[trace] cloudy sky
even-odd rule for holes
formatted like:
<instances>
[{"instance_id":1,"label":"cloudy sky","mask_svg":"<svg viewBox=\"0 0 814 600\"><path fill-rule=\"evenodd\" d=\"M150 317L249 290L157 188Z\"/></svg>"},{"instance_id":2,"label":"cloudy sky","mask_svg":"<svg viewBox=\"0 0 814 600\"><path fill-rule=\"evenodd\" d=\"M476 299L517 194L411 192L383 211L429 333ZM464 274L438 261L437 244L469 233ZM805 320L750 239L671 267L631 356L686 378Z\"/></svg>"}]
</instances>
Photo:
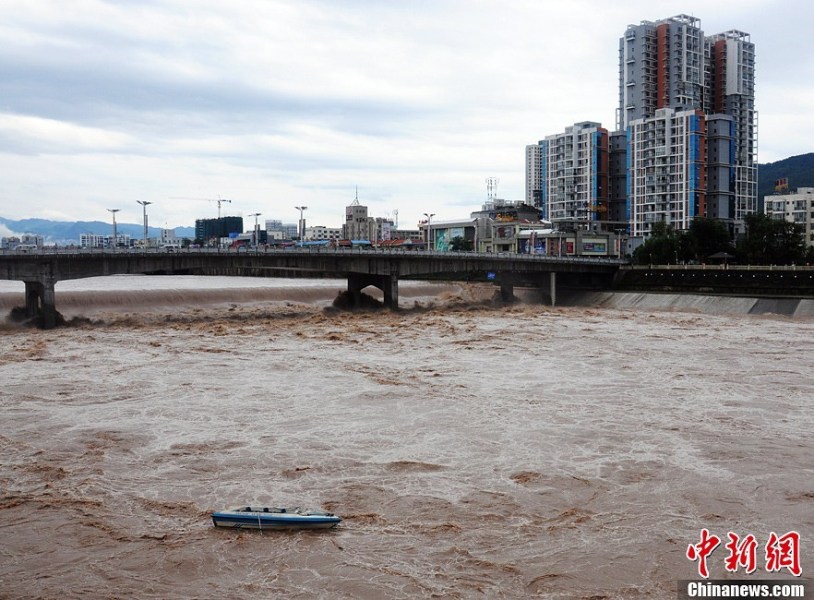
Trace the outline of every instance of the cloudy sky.
<instances>
[{"instance_id":1,"label":"cloudy sky","mask_svg":"<svg viewBox=\"0 0 814 600\"><path fill-rule=\"evenodd\" d=\"M215 198L231 199L222 213L271 219L295 222L302 204L309 225L341 226L345 206L357 195L375 217L397 214L400 227L414 227L424 212L436 213L434 220L464 218L487 199L486 178L499 178L498 197L516 200L524 198L524 146L582 120L598 121L613 130L618 93L618 41L629 24L687 13L700 19L706 35L734 29L749 33L756 44L760 163L814 151L814 70L808 0L625 1L589 0L239 0L1 0L0 17L0 216L13 219L109 220L108 208L120 208L118 222L139 223L142 212L136 200L148 200L151 226L192 226L196 218L217 217Z\"/></svg>"}]
</instances>

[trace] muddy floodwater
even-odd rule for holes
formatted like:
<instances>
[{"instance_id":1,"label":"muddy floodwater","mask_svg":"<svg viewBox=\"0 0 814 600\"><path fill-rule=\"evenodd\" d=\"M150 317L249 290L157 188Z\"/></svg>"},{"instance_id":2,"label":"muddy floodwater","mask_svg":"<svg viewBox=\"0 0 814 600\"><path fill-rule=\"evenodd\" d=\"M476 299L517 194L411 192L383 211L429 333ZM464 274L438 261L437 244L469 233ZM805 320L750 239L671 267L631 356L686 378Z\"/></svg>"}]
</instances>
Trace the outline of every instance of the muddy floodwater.
<instances>
[{"instance_id":1,"label":"muddy floodwater","mask_svg":"<svg viewBox=\"0 0 814 600\"><path fill-rule=\"evenodd\" d=\"M760 545L756 574L726 573L724 544L708 558L711 578L792 578L788 571L767 573L761 551L771 533L799 532L803 578L814 575L814 318L743 314L738 299L712 299L715 311L545 305L533 302L501 306L490 301L493 289L402 282L400 311L342 312L329 307L344 282L177 277L141 278L109 277L57 286L57 304L71 325L48 331L0 325L0 598L584 598L675 598L677 582L698 577L698 564L685 556L704 528L725 540L727 532L755 535ZM211 511L248 504L328 509L345 519L337 529L316 532L254 532L214 528ZM2 281L0 303L4 315L22 297L21 288Z\"/></svg>"}]
</instances>

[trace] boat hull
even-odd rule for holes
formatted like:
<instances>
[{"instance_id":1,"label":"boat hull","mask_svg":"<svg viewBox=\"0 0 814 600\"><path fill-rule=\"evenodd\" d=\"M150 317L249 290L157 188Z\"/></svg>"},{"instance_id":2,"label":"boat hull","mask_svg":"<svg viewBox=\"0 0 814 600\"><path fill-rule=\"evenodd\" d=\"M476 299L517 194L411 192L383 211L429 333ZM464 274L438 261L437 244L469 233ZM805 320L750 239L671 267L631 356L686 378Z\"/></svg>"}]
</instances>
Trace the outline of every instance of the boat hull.
<instances>
[{"instance_id":1,"label":"boat hull","mask_svg":"<svg viewBox=\"0 0 814 600\"><path fill-rule=\"evenodd\" d=\"M272 511L259 510L255 511L235 510L217 512L211 513L214 526L218 527L267 530L305 529L329 529L335 527L341 522L341 518L330 513L321 513L309 512L303 513L282 511L276 509Z\"/></svg>"}]
</instances>

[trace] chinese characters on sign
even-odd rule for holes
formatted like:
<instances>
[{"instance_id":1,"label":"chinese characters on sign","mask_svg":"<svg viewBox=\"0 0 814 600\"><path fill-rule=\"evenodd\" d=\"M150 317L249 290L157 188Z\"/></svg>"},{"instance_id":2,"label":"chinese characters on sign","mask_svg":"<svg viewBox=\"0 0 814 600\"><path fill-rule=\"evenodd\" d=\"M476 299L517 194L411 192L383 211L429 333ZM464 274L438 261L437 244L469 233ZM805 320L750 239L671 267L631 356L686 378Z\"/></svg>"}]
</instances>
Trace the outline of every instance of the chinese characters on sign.
<instances>
[{"instance_id":1,"label":"chinese characters on sign","mask_svg":"<svg viewBox=\"0 0 814 600\"><path fill-rule=\"evenodd\" d=\"M779 536L772 531L764 547L765 567L766 572L777 572L784 568L795 576L801 576L800 555L800 536L798 532L792 531ZM729 542L723 546L728 552L724 562L726 570L733 573L741 568L749 575L757 569L757 557L758 541L751 533L742 538L736 534L728 531ZM689 560L698 562L698 572L701 577L709 578L707 560L721 543L721 539L704 528L701 532L699 543L688 545L686 555Z\"/></svg>"}]
</instances>

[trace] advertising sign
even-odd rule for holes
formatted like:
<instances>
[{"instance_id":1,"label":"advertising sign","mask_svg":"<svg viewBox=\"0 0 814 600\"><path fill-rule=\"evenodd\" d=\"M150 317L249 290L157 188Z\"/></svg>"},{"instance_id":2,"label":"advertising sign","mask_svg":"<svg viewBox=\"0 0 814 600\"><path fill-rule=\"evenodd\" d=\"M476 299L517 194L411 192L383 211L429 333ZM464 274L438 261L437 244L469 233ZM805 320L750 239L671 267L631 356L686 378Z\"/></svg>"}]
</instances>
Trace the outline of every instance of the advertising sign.
<instances>
[{"instance_id":1,"label":"advertising sign","mask_svg":"<svg viewBox=\"0 0 814 600\"><path fill-rule=\"evenodd\" d=\"M607 255L607 241L603 238L584 238L582 241L582 255Z\"/></svg>"}]
</instances>

